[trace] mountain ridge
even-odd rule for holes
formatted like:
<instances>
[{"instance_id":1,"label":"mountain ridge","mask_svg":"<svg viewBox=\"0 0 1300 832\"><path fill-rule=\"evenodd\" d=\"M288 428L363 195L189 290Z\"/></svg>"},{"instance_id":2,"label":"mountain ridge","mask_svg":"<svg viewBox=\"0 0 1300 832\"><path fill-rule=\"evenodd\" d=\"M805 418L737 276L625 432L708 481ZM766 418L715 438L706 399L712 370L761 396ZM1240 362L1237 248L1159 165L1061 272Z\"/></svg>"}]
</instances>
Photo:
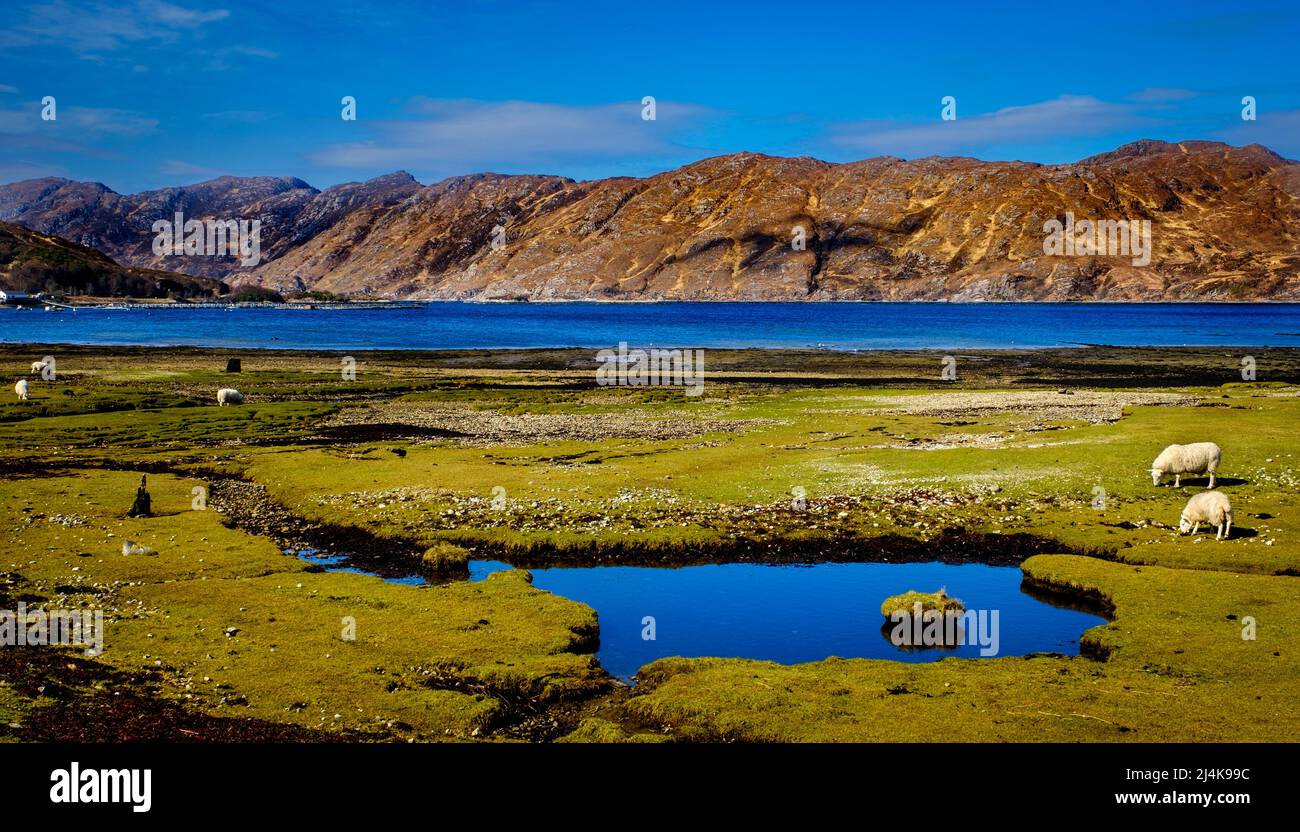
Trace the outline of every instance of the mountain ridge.
<instances>
[{"instance_id":1,"label":"mountain ridge","mask_svg":"<svg viewBox=\"0 0 1300 832\"><path fill-rule=\"evenodd\" d=\"M0 186L0 217L90 245L126 264L222 278L235 285L258 285L284 292L318 290L347 295L426 299L956 300L1223 300L1300 299L1300 164L1259 145L1141 140L1073 163L987 162L967 157L875 157L847 163L750 153L719 155L646 177L581 180L538 174L467 173L423 186L405 171L319 190L294 177L223 177L185 186L121 196L102 185L49 178ZM149 224L180 209L191 218L261 218L263 263L243 269L234 258L154 256ZM1152 228L1152 263L1142 268L1127 256L1045 256L1044 223L1068 213L1080 219L1147 220Z\"/></svg>"}]
</instances>

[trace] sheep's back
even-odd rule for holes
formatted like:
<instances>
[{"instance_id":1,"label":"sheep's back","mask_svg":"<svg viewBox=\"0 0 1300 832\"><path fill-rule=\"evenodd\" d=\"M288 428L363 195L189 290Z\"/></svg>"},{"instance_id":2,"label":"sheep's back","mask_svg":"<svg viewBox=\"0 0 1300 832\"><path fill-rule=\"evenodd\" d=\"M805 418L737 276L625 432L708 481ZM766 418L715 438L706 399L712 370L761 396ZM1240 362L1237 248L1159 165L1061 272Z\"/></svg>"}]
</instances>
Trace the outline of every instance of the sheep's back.
<instances>
[{"instance_id":1,"label":"sheep's back","mask_svg":"<svg viewBox=\"0 0 1300 832\"><path fill-rule=\"evenodd\" d=\"M1215 443L1203 442L1184 445L1170 445L1157 457L1152 467L1168 473L1200 473L1217 466L1221 455L1221 450Z\"/></svg>"},{"instance_id":2,"label":"sheep's back","mask_svg":"<svg viewBox=\"0 0 1300 832\"><path fill-rule=\"evenodd\" d=\"M1222 523L1227 515L1231 513L1231 505L1227 495L1217 491L1206 491L1193 496L1188 502L1183 512L1193 519L1200 519L1217 525Z\"/></svg>"}]
</instances>

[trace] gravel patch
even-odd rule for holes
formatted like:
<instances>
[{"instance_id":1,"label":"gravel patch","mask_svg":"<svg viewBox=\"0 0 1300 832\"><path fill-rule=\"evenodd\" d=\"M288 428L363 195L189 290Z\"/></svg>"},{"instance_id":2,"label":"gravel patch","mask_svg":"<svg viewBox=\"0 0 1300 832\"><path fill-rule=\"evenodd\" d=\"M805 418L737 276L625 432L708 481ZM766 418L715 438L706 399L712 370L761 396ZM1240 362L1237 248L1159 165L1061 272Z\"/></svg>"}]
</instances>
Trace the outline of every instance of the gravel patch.
<instances>
[{"instance_id":1,"label":"gravel patch","mask_svg":"<svg viewBox=\"0 0 1300 832\"><path fill-rule=\"evenodd\" d=\"M381 424L391 432L389 438L417 442L450 441L469 446L514 445L553 441L599 441L613 439L667 440L694 438L713 432L733 433L761 426L780 424L777 420L755 419L719 419L701 418L693 414L651 413L636 410L599 414L505 414L500 412L402 402L393 402L345 409L323 423L326 428L357 428Z\"/></svg>"}]
</instances>

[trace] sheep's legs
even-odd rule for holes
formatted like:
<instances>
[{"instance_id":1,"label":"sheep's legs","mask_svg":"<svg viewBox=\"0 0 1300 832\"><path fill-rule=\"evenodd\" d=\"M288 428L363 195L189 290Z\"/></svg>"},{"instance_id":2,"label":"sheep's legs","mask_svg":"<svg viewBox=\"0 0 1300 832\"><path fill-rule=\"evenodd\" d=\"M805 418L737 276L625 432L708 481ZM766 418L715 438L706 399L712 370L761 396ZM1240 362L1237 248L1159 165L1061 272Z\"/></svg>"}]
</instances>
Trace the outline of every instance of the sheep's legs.
<instances>
[{"instance_id":1,"label":"sheep's legs","mask_svg":"<svg viewBox=\"0 0 1300 832\"><path fill-rule=\"evenodd\" d=\"M1199 521L1194 522L1191 532L1192 536L1196 534L1199 527Z\"/></svg>"},{"instance_id":2,"label":"sheep's legs","mask_svg":"<svg viewBox=\"0 0 1300 832\"><path fill-rule=\"evenodd\" d=\"M1175 479L1174 488L1182 487L1180 482L1181 478L1181 474L1175 474Z\"/></svg>"},{"instance_id":3,"label":"sheep's legs","mask_svg":"<svg viewBox=\"0 0 1300 832\"><path fill-rule=\"evenodd\" d=\"M1214 472L1210 472L1209 477L1209 488L1212 489L1215 487L1216 478Z\"/></svg>"}]
</instances>

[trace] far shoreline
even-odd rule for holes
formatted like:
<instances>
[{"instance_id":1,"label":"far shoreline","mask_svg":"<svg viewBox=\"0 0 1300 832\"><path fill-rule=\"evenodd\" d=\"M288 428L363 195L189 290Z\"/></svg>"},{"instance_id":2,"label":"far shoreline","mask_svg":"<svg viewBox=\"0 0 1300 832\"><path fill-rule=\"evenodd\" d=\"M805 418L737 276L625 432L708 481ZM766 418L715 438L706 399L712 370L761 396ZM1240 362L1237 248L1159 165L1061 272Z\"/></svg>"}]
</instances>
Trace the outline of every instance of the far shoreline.
<instances>
[{"instance_id":1,"label":"far shoreline","mask_svg":"<svg viewBox=\"0 0 1300 832\"><path fill-rule=\"evenodd\" d=\"M969 300L929 299L695 299L637 298L619 299L597 298L560 299L495 299L473 298L401 299L298 302L207 301L195 302L137 298L125 298L92 303L54 302L51 311L164 309L169 310L202 309L278 309L300 311L332 311L410 309L442 304L509 306L553 305L714 305L844 305L1047 306L1289 306L1300 306L1300 299L1198 299L1142 300L1076 299L1072 300L992 299ZM2 304L0 309L45 309L46 303L35 301L24 305Z\"/></svg>"},{"instance_id":2,"label":"far shoreline","mask_svg":"<svg viewBox=\"0 0 1300 832\"><path fill-rule=\"evenodd\" d=\"M39 352L57 348L89 353L102 352L169 352L205 356L215 354L305 357L341 354L370 357L399 356L406 361L419 359L541 357L591 358L594 367L594 353L606 347L580 346L503 347L437 347L309 348L285 346L225 346L188 343L149 344L130 343L42 342L11 342L0 339L0 347L9 352ZM973 346L837 348L812 346L661 347L665 349L696 349L705 353L770 357L809 356L863 358L953 353L968 357L1009 357L1060 352L1096 351L1174 353L1196 353L1247 350L1268 350L1300 356L1300 345L1233 344L1123 345L1082 342L1073 342L1047 346L1001 347ZM628 344L631 348L652 349L654 345Z\"/></svg>"}]
</instances>

